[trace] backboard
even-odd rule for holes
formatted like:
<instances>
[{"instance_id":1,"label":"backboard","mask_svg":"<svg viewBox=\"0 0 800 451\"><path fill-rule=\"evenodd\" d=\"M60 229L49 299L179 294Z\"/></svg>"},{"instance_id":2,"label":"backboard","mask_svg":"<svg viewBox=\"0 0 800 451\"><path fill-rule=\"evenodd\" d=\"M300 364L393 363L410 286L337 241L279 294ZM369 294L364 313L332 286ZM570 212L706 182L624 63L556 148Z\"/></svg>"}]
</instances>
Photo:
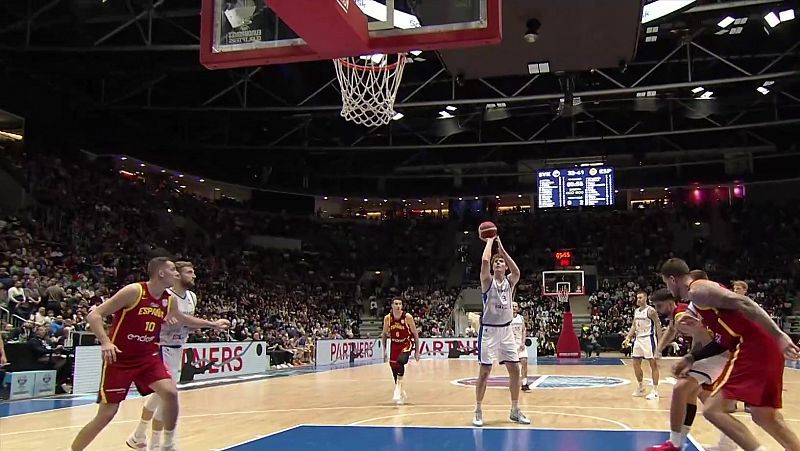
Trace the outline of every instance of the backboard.
<instances>
[{"instance_id":1,"label":"backboard","mask_svg":"<svg viewBox=\"0 0 800 451\"><path fill-rule=\"evenodd\" d=\"M560 288L567 287L570 295L582 295L586 294L586 290L584 278L584 271L580 270L556 270L552 271L542 271L542 294L545 296L556 296Z\"/></svg>"},{"instance_id":2,"label":"backboard","mask_svg":"<svg viewBox=\"0 0 800 451\"><path fill-rule=\"evenodd\" d=\"M212 69L288 63L381 53L403 53L415 51L473 47L500 43L501 37L501 0L202 0L201 35L201 64Z\"/></svg>"}]
</instances>

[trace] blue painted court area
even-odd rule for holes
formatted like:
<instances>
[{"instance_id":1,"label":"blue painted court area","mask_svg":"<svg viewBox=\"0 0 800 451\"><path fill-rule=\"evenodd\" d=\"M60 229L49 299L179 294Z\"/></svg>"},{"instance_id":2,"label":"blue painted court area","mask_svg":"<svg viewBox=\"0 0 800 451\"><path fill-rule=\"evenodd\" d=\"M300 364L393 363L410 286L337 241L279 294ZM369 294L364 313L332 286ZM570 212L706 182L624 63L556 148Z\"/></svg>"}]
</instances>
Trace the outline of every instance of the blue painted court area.
<instances>
[{"instance_id":1,"label":"blue painted court area","mask_svg":"<svg viewBox=\"0 0 800 451\"><path fill-rule=\"evenodd\" d=\"M583 358L569 359L549 357L538 357L536 364L539 365L593 365L612 366L625 365L620 358L600 357Z\"/></svg>"},{"instance_id":2,"label":"blue painted court area","mask_svg":"<svg viewBox=\"0 0 800 451\"><path fill-rule=\"evenodd\" d=\"M667 432L643 431L552 430L523 428L505 429L475 428L411 427L315 426L299 426L294 428L225 449L239 451L265 451L272 450L317 451L321 449L329 451L535 451L641 451L651 445L663 442L669 438ZM691 451L700 451L691 443L684 450Z\"/></svg>"}]
</instances>

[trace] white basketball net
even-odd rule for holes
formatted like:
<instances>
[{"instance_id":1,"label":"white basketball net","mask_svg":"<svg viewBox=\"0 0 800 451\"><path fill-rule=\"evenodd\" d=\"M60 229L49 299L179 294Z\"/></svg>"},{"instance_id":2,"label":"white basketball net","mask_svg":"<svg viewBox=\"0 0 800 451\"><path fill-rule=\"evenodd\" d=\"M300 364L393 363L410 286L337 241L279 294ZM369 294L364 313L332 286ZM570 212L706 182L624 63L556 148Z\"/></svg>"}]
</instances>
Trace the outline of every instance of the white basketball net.
<instances>
[{"instance_id":1,"label":"white basketball net","mask_svg":"<svg viewBox=\"0 0 800 451\"><path fill-rule=\"evenodd\" d=\"M397 93L402 77L406 59L405 54L397 54L397 62L389 63L389 55L380 54L367 56L333 59L340 85L343 105L341 115L345 119L361 125L371 127L388 124L395 115L394 106Z\"/></svg>"},{"instance_id":2,"label":"white basketball net","mask_svg":"<svg viewBox=\"0 0 800 451\"><path fill-rule=\"evenodd\" d=\"M557 298L559 303L564 303L568 302L569 294L568 290L564 289L562 289L557 292Z\"/></svg>"}]
</instances>

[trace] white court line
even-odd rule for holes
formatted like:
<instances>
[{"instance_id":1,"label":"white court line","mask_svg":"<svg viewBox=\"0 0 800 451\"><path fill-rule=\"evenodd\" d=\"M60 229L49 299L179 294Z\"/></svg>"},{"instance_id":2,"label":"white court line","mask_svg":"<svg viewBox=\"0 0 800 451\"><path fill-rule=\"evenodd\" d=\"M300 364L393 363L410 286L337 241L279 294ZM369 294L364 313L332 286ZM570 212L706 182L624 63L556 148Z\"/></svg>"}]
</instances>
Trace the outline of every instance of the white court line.
<instances>
[{"instance_id":1,"label":"white court line","mask_svg":"<svg viewBox=\"0 0 800 451\"><path fill-rule=\"evenodd\" d=\"M369 405L365 406L310 407L306 408L261 410L226 412L219 412L190 415L181 415L180 419L188 419L212 417L278 413L285 413L309 411L326 411L372 409L397 409L396 405ZM538 405L532 407L554 409L617 410L659 413L670 412L666 409L661 409L626 407L563 405ZM82 428L83 424L67 426L0 433L0 437L7 436L69 429ZM406 405L405 408L474 408L474 404L464 405L423 405ZM137 418L132 420L121 420L112 422L111 424L119 424L136 423L141 421ZM507 407L507 404L485 404L486 407ZM800 422L800 419L785 418L785 421ZM748 418L748 414L739 414L733 416ZM7 422L5 418L1 418L0 424ZM543 412L547 414L554 414L559 412ZM432 411L424 413L435 413L438 411Z\"/></svg>"},{"instance_id":2,"label":"white court line","mask_svg":"<svg viewBox=\"0 0 800 451\"><path fill-rule=\"evenodd\" d=\"M213 448L209 451L223 451L229 449L249 443L260 440L264 438L279 434L285 432L304 426L306 426L303 424L293 426L289 427L266 434L257 436L254 438L233 444L227 446L223 448Z\"/></svg>"},{"instance_id":3,"label":"white court line","mask_svg":"<svg viewBox=\"0 0 800 451\"><path fill-rule=\"evenodd\" d=\"M701 444L690 434L688 434L687 439L696 447L698 451L705 451L705 449L702 444Z\"/></svg>"},{"instance_id":4,"label":"white court line","mask_svg":"<svg viewBox=\"0 0 800 451\"><path fill-rule=\"evenodd\" d=\"M468 410L464 411L438 411L407 413L399 413L391 415L371 418L351 423L348 426L355 426L379 420L401 417L417 416L434 414L455 413L463 413L467 414L475 412L473 410ZM629 426L623 423L613 420L607 418L587 415L553 412L547 412L535 410L526 410L526 412L542 414L548 415L567 416L597 420L611 423L621 427L624 430L632 430ZM486 412L507 412L507 409L500 410L496 409L482 409Z\"/></svg>"},{"instance_id":5,"label":"white court line","mask_svg":"<svg viewBox=\"0 0 800 451\"><path fill-rule=\"evenodd\" d=\"M548 375L541 375L532 385L531 383L532 388L536 388L541 384L550 376Z\"/></svg>"}]
</instances>

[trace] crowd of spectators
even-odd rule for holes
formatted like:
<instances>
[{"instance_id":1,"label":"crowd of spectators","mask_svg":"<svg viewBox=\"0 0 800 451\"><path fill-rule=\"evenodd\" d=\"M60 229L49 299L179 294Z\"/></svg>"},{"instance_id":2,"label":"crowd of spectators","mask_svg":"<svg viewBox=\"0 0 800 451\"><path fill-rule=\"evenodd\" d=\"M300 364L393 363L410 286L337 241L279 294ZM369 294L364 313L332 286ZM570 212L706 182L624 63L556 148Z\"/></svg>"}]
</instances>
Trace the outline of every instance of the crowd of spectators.
<instances>
[{"instance_id":1,"label":"crowd of spectators","mask_svg":"<svg viewBox=\"0 0 800 451\"><path fill-rule=\"evenodd\" d=\"M194 262L198 274L199 316L209 319L227 317L234 324L230 332L196 331L190 339L195 342L264 339L271 348L293 352L308 362L315 339L359 337L364 307L375 301L374 316L387 312L392 297L400 296L416 319L422 337L462 336L466 331L454 330L453 310L461 287L446 288L448 274L460 255L467 267L464 285L476 284L480 247L455 240L461 229L474 227L454 219L419 218L379 221L331 219L254 212L242 206L209 202L180 191L169 178L143 181L139 176L123 177L107 162L91 161L71 162L44 156L11 161L11 169L36 200L35 206L0 223L0 304L26 321L18 325L3 325L8 340L23 340L36 334L38 325L46 329L46 341L62 347L70 332L86 330L85 315L123 285L144 278L143 269L149 257L167 254ZM540 271L552 268L552 250L570 248L580 263L596 265L605 278L590 299L592 317L584 338L591 343L593 335L624 334L631 322L634 292L641 288L652 292L658 282L651 277L663 260L676 254L699 263L719 281L742 277L750 283L752 296L778 321L792 310L788 297L793 285L789 269L790 249L800 248L800 215L796 209L776 209L766 206L741 205L714 209L714 213L679 208L624 211L564 212L537 215L517 214L497 218L504 244L524 272L517 296L530 333L539 337L542 355L554 349L561 327L562 305L540 296ZM266 249L248 244L250 235L267 235L300 240L302 248ZM378 285L362 291L363 274L382 273ZM767 209L774 219L765 224L760 218Z\"/></svg>"}]
</instances>

